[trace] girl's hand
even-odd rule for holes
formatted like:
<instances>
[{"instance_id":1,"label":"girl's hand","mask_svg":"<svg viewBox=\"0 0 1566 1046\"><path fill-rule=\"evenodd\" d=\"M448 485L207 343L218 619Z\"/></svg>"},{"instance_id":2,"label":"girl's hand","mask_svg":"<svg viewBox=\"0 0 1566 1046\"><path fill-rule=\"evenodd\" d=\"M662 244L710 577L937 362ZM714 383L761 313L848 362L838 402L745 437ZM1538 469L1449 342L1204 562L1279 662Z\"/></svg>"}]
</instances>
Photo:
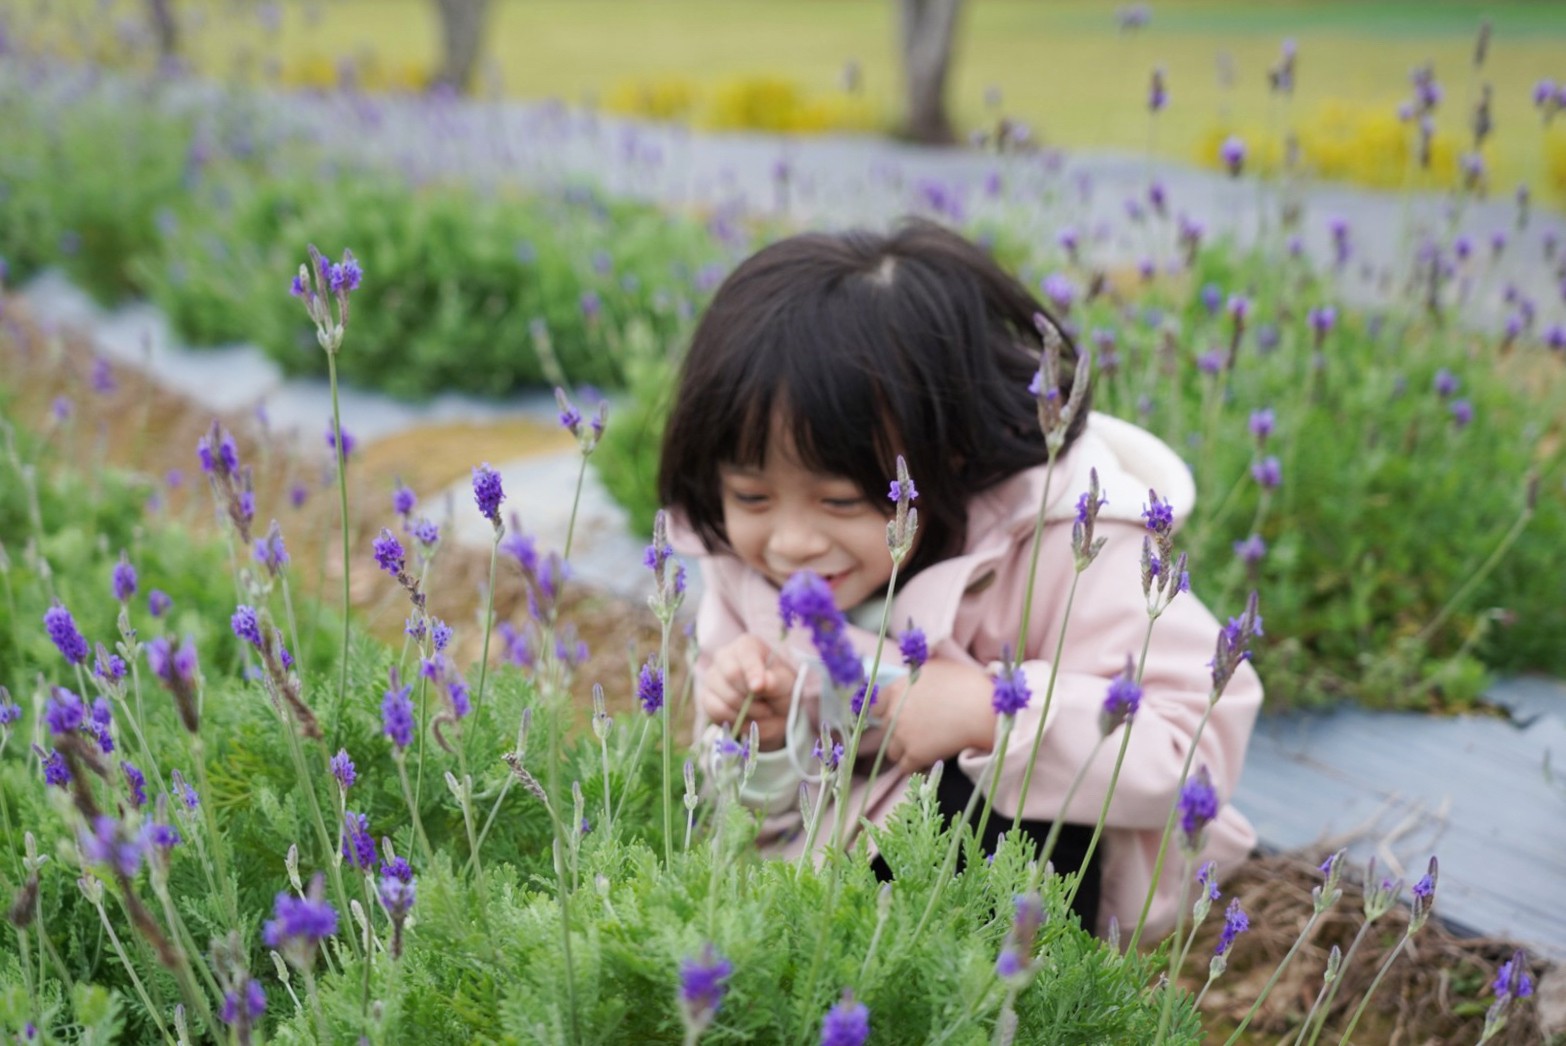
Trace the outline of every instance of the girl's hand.
<instances>
[{"instance_id":1,"label":"girl's hand","mask_svg":"<svg viewBox=\"0 0 1566 1046\"><path fill-rule=\"evenodd\" d=\"M903 682L894 698L891 719L895 719L895 728L887 742L887 755L903 773L919 772L970 747L987 751L993 747L997 718L992 705L993 679L979 666L946 659L931 659L921 669L918 681L911 685Z\"/></svg>"},{"instance_id":2,"label":"girl's hand","mask_svg":"<svg viewBox=\"0 0 1566 1046\"><path fill-rule=\"evenodd\" d=\"M743 634L715 652L708 667L701 675L697 696L701 709L710 721L719 724L735 724L737 737L744 737L752 720L757 724L761 750L768 751L780 748L785 741L787 716L797 670L788 658L755 635ZM746 694L754 695L746 708ZM739 719L742 708L746 711L744 720Z\"/></svg>"}]
</instances>

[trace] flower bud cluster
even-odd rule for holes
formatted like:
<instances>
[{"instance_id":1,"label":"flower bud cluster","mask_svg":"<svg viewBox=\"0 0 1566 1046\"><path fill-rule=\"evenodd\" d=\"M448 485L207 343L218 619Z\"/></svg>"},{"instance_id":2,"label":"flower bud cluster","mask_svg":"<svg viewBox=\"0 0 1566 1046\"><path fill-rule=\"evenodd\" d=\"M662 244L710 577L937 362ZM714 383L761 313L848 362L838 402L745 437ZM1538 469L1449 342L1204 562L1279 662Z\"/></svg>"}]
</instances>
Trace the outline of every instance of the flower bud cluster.
<instances>
[{"instance_id":1,"label":"flower bud cluster","mask_svg":"<svg viewBox=\"0 0 1566 1046\"><path fill-rule=\"evenodd\" d=\"M1084 349L1078 348L1069 396L1063 396L1061 388L1063 360L1066 339L1055 322L1043 313L1036 313L1033 320L1042 340L1039 366L1029 390L1036 397L1039 421L1050 457L1055 457L1064 446L1067 434L1075 417L1083 409L1091 379L1091 355Z\"/></svg>"},{"instance_id":2,"label":"flower bud cluster","mask_svg":"<svg viewBox=\"0 0 1566 1046\"><path fill-rule=\"evenodd\" d=\"M318 344L331 356L340 349L349 315L349 294L359 286L364 273L350 250L345 250L341 263L330 262L312 243L309 247L310 264L302 264L290 287L290 293L301 300L317 330ZM332 306L333 301L337 305L334 319Z\"/></svg>"},{"instance_id":3,"label":"flower bud cluster","mask_svg":"<svg viewBox=\"0 0 1566 1046\"><path fill-rule=\"evenodd\" d=\"M918 492L911 478L904 457L899 454L896 458L896 479L891 482L888 497L895 505L894 515L887 525L887 543L894 563L901 563L913 548L918 527L918 511L912 504L918 497Z\"/></svg>"},{"instance_id":4,"label":"flower bud cluster","mask_svg":"<svg viewBox=\"0 0 1566 1046\"><path fill-rule=\"evenodd\" d=\"M217 500L235 527L243 545L250 546L252 540L251 531L255 508L252 474L249 466L240 467L236 444L231 435L214 419L208 433L198 441L197 454L203 471L208 477Z\"/></svg>"}]
</instances>

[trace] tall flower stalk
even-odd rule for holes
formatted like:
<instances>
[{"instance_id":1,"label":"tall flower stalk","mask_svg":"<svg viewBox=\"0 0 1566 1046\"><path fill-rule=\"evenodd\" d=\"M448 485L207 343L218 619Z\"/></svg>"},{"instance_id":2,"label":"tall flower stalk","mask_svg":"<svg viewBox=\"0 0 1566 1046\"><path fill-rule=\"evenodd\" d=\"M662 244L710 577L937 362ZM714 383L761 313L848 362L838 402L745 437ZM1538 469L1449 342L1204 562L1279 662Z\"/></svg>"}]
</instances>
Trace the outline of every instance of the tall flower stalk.
<instances>
[{"instance_id":1,"label":"tall flower stalk","mask_svg":"<svg viewBox=\"0 0 1566 1046\"><path fill-rule=\"evenodd\" d=\"M316 328L318 343L327 356L332 407L332 432L340 503L343 574L343 635L338 692L333 714L330 749L338 745L343 707L346 702L351 623L350 554L350 525L346 480L347 449L342 425L336 360L349 318L349 295L362 282L362 270L350 250L345 250L341 263L330 262L312 243L309 247L310 264L301 266L290 287L290 293L301 300ZM337 305L334 318L332 302Z\"/></svg>"}]
</instances>

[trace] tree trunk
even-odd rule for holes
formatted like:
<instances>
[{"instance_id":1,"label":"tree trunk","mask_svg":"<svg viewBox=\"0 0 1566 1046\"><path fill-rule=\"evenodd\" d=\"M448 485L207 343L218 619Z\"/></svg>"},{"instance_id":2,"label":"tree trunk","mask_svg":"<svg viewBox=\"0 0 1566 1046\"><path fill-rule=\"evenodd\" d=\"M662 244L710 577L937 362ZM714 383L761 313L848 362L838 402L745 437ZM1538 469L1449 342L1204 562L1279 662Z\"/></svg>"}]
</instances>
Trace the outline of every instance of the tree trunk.
<instances>
[{"instance_id":1,"label":"tree trunk","mask_svg":"<svg viewBox=\"0 0 1566 1046\"><path fill-rule=\"evenodd\" d=\"M148 0L147 4L149 17L159 49L159 54L163 59L173 58L177 55L179 38L177 23L170 8L169 0Z\"/></svg>"},{"instance_id":2,"label":"tree trunk","mask_svg":"<svg viewBox=\"0 0 1566 1046\"><path fill-rule=\"evenodd\" d=\"M906 105L904 133L911 140L926 144L950 144L955 141L955 135L946 107L945 95L961 0L899 0L901 41Z\"/></svg>"},{"instance_id":3,"label":"tree trunk","mask_svg":"<svg viewBox=\"0 0 1566 1046\"><path fill-rule=\"evenodd\" d=\"M491 0L434 0L440 23L442 48L440 65L432 84L454 88L459 91L465 91L471 86L480 53Z\"/></svg>"}]
</instances>

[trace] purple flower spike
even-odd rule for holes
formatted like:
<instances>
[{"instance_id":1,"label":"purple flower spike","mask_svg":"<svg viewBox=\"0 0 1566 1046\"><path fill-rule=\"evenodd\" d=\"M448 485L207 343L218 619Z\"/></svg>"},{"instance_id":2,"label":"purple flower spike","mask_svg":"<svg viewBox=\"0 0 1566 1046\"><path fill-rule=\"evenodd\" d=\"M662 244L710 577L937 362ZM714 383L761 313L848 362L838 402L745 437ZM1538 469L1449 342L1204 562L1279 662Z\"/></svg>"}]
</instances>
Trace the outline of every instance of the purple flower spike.
<instances>
[{"instance_id":1,"label":"purple flower spike","mask_svg":"<svg viewBox=\"0 0 1566 1046\"><path fill-rule=\"evenodd\" d=\"M399 483L393 494L393 505L394 511L398 516L406 517L410 515L417 502L416 494L405 485Z\"/></svg>"},{"instance_id":2,"label":"purple flower spike","mask_svg":"<svg viewBox=\"0 0 1566 1046\"><path fill-rule=\"evenodd\" d=\"M86 716L86 708L81 698L70 690L62 687L54 687L51 695L47 701L44 718L52 735L61 736L72 733L80 728Z\"/></svg>"},{"instance_id":3,"label":"purple flower spike","mask_svg":"<svg viewBox=\"0 0 1566 1046\"><path fill-rule=\"evenodd\" d=\"M1204 764L1187 780L1180 793L1178 804L1181 830L1185 849L1192 854L1199 853L1203 845L1206 826L1218 815L1219 800L1207 768Z\"/></svg>"},{"instance_id":4,"label":"purple flower spike","mask_svg":"<svg viewBox=\"0 0 1566 1046\"><path fill-rule=\"evenodd\" d=\"M1147 530L1156 535L1166 535L1172 532L1174 524L1174 516L1172 506L1168 501L1161 500L1154 490L1149 489L1149 504L1144 507L1141 514L1145 521Z\"/></svg>"},{"instance_id":5,"label":"purple flower spike","mask_svg":"<svg viewBox=\"0 0 1566 1046\"><path fill-rule=\"evenodd\" d=\"M903 663L911 673L917 673L929 656L927 642L924 632L910 622L909 626L898 639L899 649Z\"/></svg>"},{"instance_id":6,"label":"purple flower spike","mask_svg":"<svg viewBox=\"0 0 1566 1046\"><path fill-rule=\"evenodd\" d=\"M167 594L160 590L154 589L148 594L148 612L155 618L161 618L172 606L172 600Z\"/></svg>"},{"instance_id":7,"label":"purple flower spike","mask_svg":"<svg viewBox=\"0 0 1566 1046\"><path fill-rule=\"evenodd\" d=\"M372 544L372 550L375 560L382 570L395 578L402 573L405 563L405 552L401 544L389 529L383 528Z\"/></svg>"},{"instance_id":8,"label":"purple flower spike","mask_svg":"<svg viewBox=\"0 0 1566 1046\"><path fill-rule=\"evenodd\" d=\"M411 744L414 728L413 706L410 698L411 686L398 686L398 679L393 669L390 688L385 692L382 706L383 732L399 750L405 749Z\"/></svg>"},{"instance_id":9,"label":"purple flower spike","mask_svg":"<svg viewBox=\"0 0 1566 1046\"><path fill-rule=\"evenodd\" d=\"M121 768L126 780L133 806L138 809L144 806L147 800L145 789L146 783L145 775L138 768L128 761L122 761Z\"/></svg>"},{"instance_id":10,"label":"purple flower spike","mask_svg":"<svg viewBox=\"0 0 1566 1046\"><path fill-rule=\"evenodd\" d=\"M840 1002L830 1009L823 1020L821 1033L820 1046L862 1046L868 1039L870 1030L869 1011L865 1004L856 1002L850 989L845 991Z\"/></svg>"},{"instance_id":11,"label":"purple flower spike","mask_svg":"<svg viewBox=\"0 0 1566 1046\"><path fill-rule=\"evenodd\" d=\"M92 833L82 832L77 836L82 858L90 864L107 865L120 875L133 878L139 870L143 854L143 847L139 839L127 837L119 822L109 815L100 815L94 820Z\"/></svg>"},{"instance_id":12,"label":"purple flower spike","mask_svg":"<svg viewBox=\"0 0 1566 1046\"><path fill-rule=\"evenodd\" d=\"M50 638L67 661L75 666L85 662L89 653L88 643L79 631L69 610L57 601L44 615L43 621Z\"/></svg>"},{"instance_id":13,"label":"purple flower spike","mask_svg":"<svg viewBox=\"0 0 1566 1046\"><path fill-rule=\"evenodd\" d=\"M888 499L894 502L903 501L905 492L903 484L897 480L891 480ZM911 478L906 484L906 499L910 502L917 500L918 493Z\"/></svg>"},{"instance_id":14,"label":"purple flower spike","mask_svg":"<svg viewBox=\"0 0 1566 1046\"><path fill-rule=\"evenodd\" d=\"M1237 136L1231 135L1220 145L1219 156L1221 162L1232 178L1236 177L1242 172L1246 157L1246 148L1244 142Z\"/></svg>"},{"instance_id":15,"label":"purple flower spike","mask_svg":"<svg viewBox=\"0 0 1566 1046\"><path fill-rule=\"evenodd\" d=\"M263 924L263 942L270 948L277 948L296 967L303 968L313 965L315 950L320 941L337 933L338 913L324 898L324 880L318 872L312 881L305 897L297 898L286 892L278 893L275 902L275 917Z\"/></svg>"},{"instance_id":16,"label":"purple flower spike","mask_svg":"<svg viewBox=\"0 0 1566 1046\"><path fill-rule=\"evenodd\" d=\"M641 666L637 686L637 697L644 712L649 716L657 713L662 709L664 701L664 684L663 673L656 663L656 656L652 656Z\"/></svg>"},{"instance_id":17,"label":"purple flower spike","mask_svg":"<svg viewBox=\"0 0 1566 1046\"><path fill-rule=\"evenodd\" d=\"M857 685L863 680L864 666L846 636L846 626L842 612L836 607L830 587L822 578L810 571L801 571L788 579L783 586L779 598L779 612L785 628L799 622L811 630L813 642L827 669L833 683L844 687Z\"/></svg>"},{"instance_id":18,"label":"purple flower spike","mask_svg":"<svg viewBox=\"0 0 1566 1046\"><path fill-rule=\"evenodd\" d=\"M367 815L350 811L346 813L341 843L341 851L345 861L351 869L363 871L372 871L377 859L376 844L369 829Z\"/></svg>"},{"instance_id":19,"label":"purple flower spike","mask_svg":"<svg viewBox=\"0 0 1566 1046\"><path fill-rule=\"evenodd\" d=\"M357 779L356 768L345 748L340 750L329 762L331 772L338 782L341 789L345 792L354 786Z\"/></svg>"},{"instance_id":20,"label":"purple flower spike","mask_svg":"<svg viewBox=\"0 0 1566 1046\"><path fill-rule=\"evenodd\" d=\"M1464 428L1474 420L1474 407L1468 399L1456 399L1451 403L1449 408L1454 427L1460 430Z\"/></svg>"},{"instance_id":21,"label":"purple flower spike","mask_svg":"<svg viewBox=\"0 0 1566 1046\"><path fill-rule=\"evenodd\" d=\"M258 649L262 647L263 643L256 611L251 607L241 604L231 616L231 626L235 635Z\"/></svg>"},{"instance_id":22,"label":"purple flower spike","mask_svg":"<svg viewBox=\"0 0 1566 1046\"><path fill-rule=\"evenodd\" d=\"M1133 658L1128 654L1124 669L1111 680L1100 712L1099 723L1102 734L1107 735L1122 724L1131 721L1138 710L1143 691L1136 678L1136 670Z\"/></svg>"},{"instance_id":23,"label":"purple flower spike","mask_svg":"<svg viewBox=\"0 0 1566 1046\"><path fill-rule=\"evenodd\" d=\"M1275 489L1281 485L1281 464L1277 456L1269 455L1253 465L1251 470L1254 479L1263 489L1270 490Z\"/></svg>"},{"instance_id":24,"label":"purple flower spike","mask_svg":"<svg viewBox=\"0 0 1566 1046\"><path fill-rule=\"evenodd\" d=\"M1453 373L1445 368L1438 370L1433 380L1433 389L1441 398L1449 398L1456 393L1460 385L1459 380Z\"/></svg>"},{"instance_id":25,"label":"purple flower spike","mask_svg":"<svg viewBox=\"0 0 1566 1046\"><path fill-rule=\"evenodd\" d=\"M1497 1000L1526 998L1532 995L1534 988L1533 983L1527 971L1527 956L1521 949L1514 951L1512 957L1500 967L1492 986Z\"/></svg>"},{"instance_id":26,"label":"purple flower spike","mask_svg":"<svg viewBox=\"0 0 1566 1046\"><path fill-rule=\"evenodd\" d=\"M119 560L112 569L111 585L114 598L122 604L128 603L136 594L138 581L136 569L129 561L127 554L122 550Z\"/></svg>"},{"instance_id":27,"label":"purple flower spike","mask_svg":"<svg viewBox=\"0 0 1566 1046\"><path fill-rule=\"evenodd\" d=\"M1252 567L1260 563L1267 553L1267 546L1263 539L1256 533L1241 541L1234 543L1233 548L1236 556L1246 567Z\"/></svg>"},{"instance_id":28,"label":"purple flower spike","mask_svg":"<svg viewBox=\"0 0 1566 1046\"><path fill-rule=\"evenodd\" d=\"M1276 416L1273 408L1264 408L1251 413L1249 421L1249 429L1252 436L1261 444L1274 432L1276 423Z\"/></svg>"},{"instance_id":29,"label":"purple flower spike","mask_svg":"<svg viewBox=\"0 0 1566 1046\"><path fill-rule=\"evenodd\" d=\"M499 508L504 498L500 475L486 463L473 469L473 489L475 501L482 515L489 520L498 531L501 527Z\"/></svg>"},{"instance_id":30,"label":"purple flower spike","mask_svg":"<svg viewBox=\"0 0 1566 1046\"><path fill-rule=\"evenodd\" d=\"M727 982L733 972L732 963L716 951L712 944L708 942L699 956L683 959L680 965L680 993L681 1013L689 1030L697 1034L708 1026L718 1011L727 989Z\"/></svg>"},{"instance_id":31,"label":"purple flower spike","mask_svg":"<svg viewBox=\"0 0 1566 1046\"><path fill-rule=\"evenodd\" d=\"M1225 913L1225 923L1214 951L1214 955L1223 955L1227 953L1237 937L1249 929L1249 920L1238 898L1232 898Z\"/></svg>"},{"instance_id":32,"label":"purple flower spike","mask_svg":"<svg viewBox=\"0 0 1566 1046\"><path fill-rule=\"evenodd\" d=\"M1220 893L1219 885L1217 879L1216 863L1210 860L1203 863L1198 870L1197 882L1201 888L1200 893L1205 895L1208 902L1219 899Z\"/></svg>"},{"instance_id":33,"label":"purple flower spike","mask_svg":"<svg viewBox=\"0 0 1566 1046\"><path fill-rule=\"evenodd\" d=\"M993 689L992 704L996 713L1003 716L1014 716L1028 705L1032 695L1027 683L1025 675L1020 665L1012 665L1008 650L1002 669L995 679Z\"/></svg>"}]
</instances>

